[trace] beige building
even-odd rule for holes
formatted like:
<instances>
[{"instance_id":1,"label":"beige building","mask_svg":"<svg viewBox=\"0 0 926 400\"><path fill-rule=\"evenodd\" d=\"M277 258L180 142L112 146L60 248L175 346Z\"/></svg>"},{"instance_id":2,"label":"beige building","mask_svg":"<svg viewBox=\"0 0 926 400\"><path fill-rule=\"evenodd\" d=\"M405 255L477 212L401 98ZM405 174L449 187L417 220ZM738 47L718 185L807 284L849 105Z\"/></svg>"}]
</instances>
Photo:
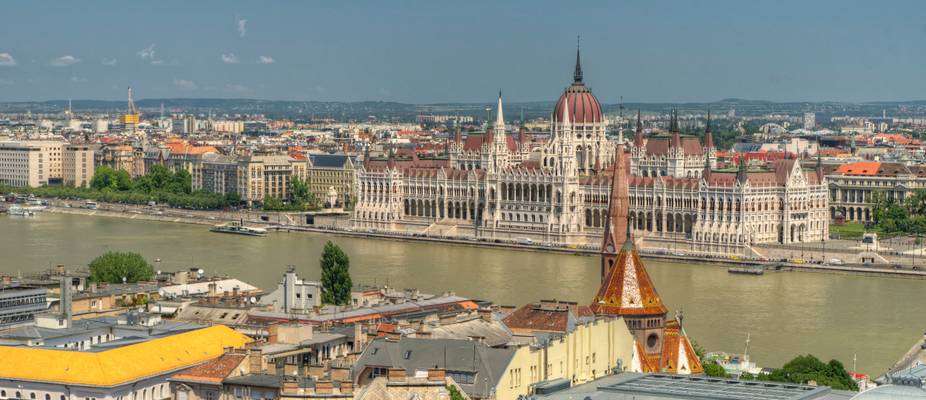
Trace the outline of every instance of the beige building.
<instances>
[{"instance_id":1,"label":"beige building","mask_svg":"<svg viewBox=\"0 0 926 400\"><path fill-rule=\"evenodd\" d=\"M298 177L304 181L306 178L307 164L306 160L299 160L286 155L257 155L241 159L238 163L238 191L241 198L249 203L262 202L267 198L287 199L290 195L290 186L292 177Z\"/></svg>"},{"instance_id":2,"label":"beige building","mask_svg":"<svg viewBox=\"0 0 926 400\"><path fill-rule=\"evenodd\" d=\"M62 180L64 185L76 187L89 186L94 173L94 152L90 145L83 144L79 145L65 145L62 154Z\"/></svg>"},{"instance_id":3,"label":"beige building","mask_svg":"<svg viewBox=\"0 0 926 400\"><path fill-rule=\"evenodd\" d=\"M332 204L328 207L338 207L351 203L355 192L354 180L355 176L354 159L350 156L342 154L310 154L308 160L307 181L310 190L322 206L326 206L325 202L329 192L332 187L337 195L337 204Z\"/></svg>"},{"instance_id":4,"label":"beige building","mask_svg":"<svg viewBox=\"0 0 926 400\"><path fill-rule=\"evenodd\" d=\"M60 184L63 178L62 161L66 143L62 141L50 140L41 141L18 141L0 142L0 183L16 187L30 186L35 187L51 184Z\"/></svg>"}]
</instances>

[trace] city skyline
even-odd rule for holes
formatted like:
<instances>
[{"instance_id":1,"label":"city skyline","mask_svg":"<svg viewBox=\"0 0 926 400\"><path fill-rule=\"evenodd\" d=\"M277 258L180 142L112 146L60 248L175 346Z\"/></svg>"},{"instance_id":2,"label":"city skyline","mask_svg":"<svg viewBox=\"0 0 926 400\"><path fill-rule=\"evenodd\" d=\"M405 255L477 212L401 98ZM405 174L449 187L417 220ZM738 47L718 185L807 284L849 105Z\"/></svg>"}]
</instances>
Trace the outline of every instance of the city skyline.
<instances>
[{"instance_id":1,"label":"city skyline","mask_svg":"<svg viewBox=\"0 0 926 400\"><path fill-rule=\"evenodd\" d=\"M278 100L359 101L393 101L406 103L485 102L501 87L510 102L545 101L562 89L571 73L576 37L580 36L587 81L604 103L616 103L620 97L632 102L699 102L733 98L779 101L891 101L920 100L926 85L916 78L926 56L916 51L926 33L926 26L915 19L917 3L896 1L891 9L857 2L746 4L716 1L708 7L681 2L656 5L632 3L582 5L546 3L541 6L519 2L435 5L418 1L401 4L353 3L316 3L267 8L245 3L133 4L113 8L111 3L95 3L91 6L64 3L49 8L22 1L5 4L10 19L0 29L0 36L18 40L0 43L0 101L75 99L123 100L126 86L135 86L138 98L248 98ZM539 83L562 82L559 86Z\"/></svg>"}]
</instances>

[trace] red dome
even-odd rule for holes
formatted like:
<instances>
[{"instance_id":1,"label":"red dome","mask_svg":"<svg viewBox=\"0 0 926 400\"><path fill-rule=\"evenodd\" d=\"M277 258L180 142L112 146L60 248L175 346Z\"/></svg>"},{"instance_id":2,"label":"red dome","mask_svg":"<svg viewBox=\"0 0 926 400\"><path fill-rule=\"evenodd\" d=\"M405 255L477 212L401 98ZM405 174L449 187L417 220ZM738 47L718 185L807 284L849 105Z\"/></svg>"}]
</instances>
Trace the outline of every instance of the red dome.
<instances>
[{"instance_id":1,"label":"red dome","mask_svg":"<svg viewBox=\"0 0 926 400\"><path fill-rule=\"evenodd\" d=\"M601 106L598 100L591 92L589 88L580 83L575 83L566 90L556 103L553 114L553 118L554 122L561 122L566 101L568 98L569 114L569 120L573 123L596 123L602 121L602 115Z\"/></svg>"}]
</instances>

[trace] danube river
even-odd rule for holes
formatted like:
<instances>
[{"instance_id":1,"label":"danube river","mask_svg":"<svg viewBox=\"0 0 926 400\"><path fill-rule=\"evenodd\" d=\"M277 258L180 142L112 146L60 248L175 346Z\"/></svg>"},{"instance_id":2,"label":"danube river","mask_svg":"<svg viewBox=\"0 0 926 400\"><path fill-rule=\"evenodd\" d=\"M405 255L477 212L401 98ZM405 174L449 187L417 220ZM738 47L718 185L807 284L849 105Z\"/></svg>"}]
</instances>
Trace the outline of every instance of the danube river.
<instances>
[{"instance_id":1,"label":"danube river","mask_svg":"<svg viewBox=\"0 0 926 400\"><path fill-rule=\"evenodd\" d=\"M351 274L355 283L384 284L399 288L413 287L432 294L452 290L458 294L508 305L520 305L542 299L558 299L590 303L599 285L598 257L578 256L446 245L351 238L305 233L273 233L264 238L209 233L206 226L48 213L29 219L0 215L0 272L10 274L42 270L59 263L79 267L106 250L138 251L164 271L196 266L205 269L208 274L230 275L268 289L274 288L288 264L295 265L300 275L313 280L320 276L318 258L326 239L340 245L351 258ZM651 261L646 266L669 310L684 309L684 327L691 337L710 351L742 352L747 332L751 335L750 356L762 366L779 366L797 354L811 353L825 360L836 357L851 369L856 355L858 370L878 376L896 360L926 331L926 321L920 313L920 302L926 292L926 281L782 271L759 276L729 275L725 268L698 264L674 264Z\"/></svg>"}]
</instances>

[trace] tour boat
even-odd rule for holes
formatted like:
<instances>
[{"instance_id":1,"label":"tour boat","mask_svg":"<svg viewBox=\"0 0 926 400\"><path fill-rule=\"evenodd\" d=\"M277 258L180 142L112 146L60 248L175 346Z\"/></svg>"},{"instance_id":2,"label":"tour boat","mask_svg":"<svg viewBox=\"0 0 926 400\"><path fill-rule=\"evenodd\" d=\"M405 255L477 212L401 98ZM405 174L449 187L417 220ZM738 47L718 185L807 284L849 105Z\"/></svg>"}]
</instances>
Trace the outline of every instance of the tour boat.
<instances>
[{"instance_id":1,"label":"tour boat","mask_svg":"<svg viewBox=\"0 0 926 400\"><path fill-rule=\"evenodd\" d=\"M23 216L27 217L35 215L35 211L28 208L13 205L7 211L8 214L12 216Z\"/></svg>"},{"instance_id":2,"label":"tour boat","mask_svg":"<svg viewBox=\"0 0 926 400\"><path fill-rule=\"evenodd\" d=\"M267 234L267 230L262 228L244 226L239 222L231 222L223 224L217 225L209 230L213 232L236 234L252 236L264 236Z\"/></svg>"}]
</instances>

